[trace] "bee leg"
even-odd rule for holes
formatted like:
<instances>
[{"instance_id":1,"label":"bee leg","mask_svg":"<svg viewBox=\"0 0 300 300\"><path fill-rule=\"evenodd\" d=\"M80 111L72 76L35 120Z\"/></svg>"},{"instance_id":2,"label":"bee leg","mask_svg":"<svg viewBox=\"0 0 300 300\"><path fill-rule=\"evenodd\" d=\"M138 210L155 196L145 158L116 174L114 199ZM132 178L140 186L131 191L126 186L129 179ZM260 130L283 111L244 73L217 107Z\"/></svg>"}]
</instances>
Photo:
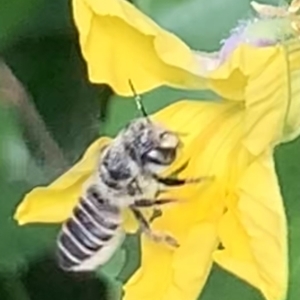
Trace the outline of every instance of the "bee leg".
<instances>
[{"instance_id":1,"label":"bee leg","mask_svg":"<svg viewBox=\"0 0 300 300\"><path fill-rule=\"evenodd\" d=\"M134 204L133 205L134 207L139 208L153 207L153 213L149 220L150 223L154 221L153 220L162 215L162 212L159 206L173 202L174 202L178 201L174 199L161 199L157 200L145 199L139 199L141 200L136 200Z\"/></svg>"},{"instance_id":2,"label":"bee leg","mask_svg":"<svg viewBox=\"0 0 300 300\"><path fill-rule=\"evenodd\" d=\"M160 243L163 242L173 247L179 247L179 243L171 236L167 234L158 232L155 232L151 230L149 222L147 221L141 212L137 209L133 207L131 207L135 217L139 223L141 231L151 239L156 242Z\"/></svg>"},{"instance_id":3,"label":"bee leg","mask_svg":"<svg viewBox=\"0 0 300 300\"><path fill-rule=\"evenodd\" d=\"M143 208L155 206L158 206L174 202L178 201L174 199L161 199L157 200L145 199L139 199L134 202L133 206L139 208Z\"/></svg>"},{"instance_id":4,"label":"bee leg","mask_svg":"<svg viewBox=\"0 0 300 300\"><path fill-rule=\"evenodd\" d=\"M203 177L186 179L182 179L167 177L163 178L156 175L155 178L157 181L165 186L181 186L186 184L190 184L197 183L201 182L205 180L212 179L212 177Z\"/></svg>"},{"instance_id":5,"label":"bee leg","mask_svg":"<svg viewBox=\"0 0 300 300\"><path fill-rule=\"evenodd\" d=\"M162 216L162 214L163 214L161 209L157 207L154 207L152 215L149 219L149 223L151 223L157 218Z\"/></svg>"}]
</instances>

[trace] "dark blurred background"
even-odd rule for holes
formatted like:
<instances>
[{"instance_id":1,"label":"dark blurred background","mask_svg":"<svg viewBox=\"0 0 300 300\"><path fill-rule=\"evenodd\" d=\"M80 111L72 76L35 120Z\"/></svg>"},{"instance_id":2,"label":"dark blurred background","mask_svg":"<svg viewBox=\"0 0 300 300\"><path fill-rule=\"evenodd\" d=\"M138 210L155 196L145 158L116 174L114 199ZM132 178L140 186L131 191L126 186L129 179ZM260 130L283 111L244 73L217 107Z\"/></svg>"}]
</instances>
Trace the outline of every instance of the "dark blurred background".
<instances>
[{"instance_id":1,"label":"dark blurred background","mask_svg":"<svg viewBox=\"0 0 300 300\"><path fill-rule=\"evenodd\" d=\"M110 281L99 274L82 276L70 276L57 269L53 255L54 240L58 227L51 225L33 225L17 227L12 217L15 208L24 194L36 185L49 183L56 176L60 174L78 158L90 142L103 133L113 135L128 120L135 116L134 103L114 96L109 87L103 85L93 86L87 81L86 67L80 53L77 35L73 22L69 0L0 0L0 300L92 300L117 299L116 293L111 297L111 288L120 291L120 283ZM237 20L248 16L250 5L248 0L137 0L131 1L165 28L175 33L195 49L211 51L218 49L220 40L228 35L229 30L236 25ZM296 280L300 274L300 217L298 211L300 192L298 186L300 175L300 164L295 162L299 157L299 149L300 143L299 139L294 142L280 147L276 152L276 161L285 202L289 223L290 258L291 276L288 299L296 300L296 295L300 296L300 290ZM225 299L239 300L243 294L244 300L262 299L258 292L215 266L201 298L207 300ZM144 98L146 109L151 112L181 98L189 98L198 99L211 97L211 93L180 91L164 87L146 94ZM119 280L126 279L132 273L138 262L138 246L138 242L135 237L130 237L126 242L123 250L132 249L126 253L127 266L121 253L115 260L115 265L123 265ZM279 1L264 1L275 4Z\"/></svg>"},{"instance_id":2,"label":"dark blurred background","mask_svg":"<svg viewBox=\"0 0 300 300\"><path fill-rule=\"evenodd\" d=\"M73 163L84 150L99 134L101 122L105 118L106 104L111 92L107 86L92 86L87 79L85 65L81 57L76 32L72 20L70 1L64 0L57 1L37 0L0 0L0 212L0 300L106 299L106 283L97 276L74 277L64 273L57 268L53 255L53 247L57 226L32 225L18 228L12 218L15 206L21 199L23 194L36 185L47 183Z\"/></svg>"}]
</instances>

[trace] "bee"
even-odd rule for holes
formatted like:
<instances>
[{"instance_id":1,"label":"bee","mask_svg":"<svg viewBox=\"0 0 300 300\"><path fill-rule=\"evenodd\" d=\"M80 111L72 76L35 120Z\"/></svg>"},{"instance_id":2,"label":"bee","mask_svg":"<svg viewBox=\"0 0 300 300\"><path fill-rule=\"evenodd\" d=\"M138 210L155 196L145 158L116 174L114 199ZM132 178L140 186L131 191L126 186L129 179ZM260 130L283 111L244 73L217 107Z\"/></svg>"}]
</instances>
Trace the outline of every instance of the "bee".
<instances>
[{"instance_id":1,"label":"bee","mask_svg":"<svg viewBox=\"0 0 300 300\"><path fill-rule=\"evenodd\" d=\"M137 106L143 117L133 120L118 133L114 140L101 152L97 169L85 186L78 203L74 209L71 216L63 225L57 237L57 252L58 266L67 271L92 271L107 262L123 242L125 234L122 228L122 210L129 207L140 226L140 230L154 241L165 243L173 247L179 247L178 242L170 234L152 231L150 223L143 215L140 208L152 207L159 211L158 207L176 201L175 199L157 199L158 194L167 187L176 186L199 181L198 179L181 179L161 177L159 174L171 165L174 161L181 143L178 135L157 123L152 122L148 116L141 102L141 98L136 93L130 81Z\"/></svg>"}]
</instances>

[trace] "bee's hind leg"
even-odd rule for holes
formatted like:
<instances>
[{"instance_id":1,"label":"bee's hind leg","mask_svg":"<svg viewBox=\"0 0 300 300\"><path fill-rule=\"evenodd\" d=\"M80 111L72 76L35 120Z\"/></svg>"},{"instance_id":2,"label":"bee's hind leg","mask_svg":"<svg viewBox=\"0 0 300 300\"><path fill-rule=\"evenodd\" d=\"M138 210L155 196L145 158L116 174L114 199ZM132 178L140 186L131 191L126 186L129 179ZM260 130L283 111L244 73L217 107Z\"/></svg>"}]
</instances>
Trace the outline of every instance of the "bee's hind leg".
<instances>
[{"instance_id":1,"label":"bee's hind leg","mask_svg":"<svg viewBox=\"0 0 300 300\"><path fill-rule=\"evenodd\" d=\"M160 243L162 242L167 244L172 247L179 247L179 243L176 240L176 239L169 235L164 233L159 232L155 232L151 230L149 222L147 221L143 215L137 208L133 207L130 208L133 212L135 217L139 223L141 231L154 241Z\"/></svg>"}]
</instances>

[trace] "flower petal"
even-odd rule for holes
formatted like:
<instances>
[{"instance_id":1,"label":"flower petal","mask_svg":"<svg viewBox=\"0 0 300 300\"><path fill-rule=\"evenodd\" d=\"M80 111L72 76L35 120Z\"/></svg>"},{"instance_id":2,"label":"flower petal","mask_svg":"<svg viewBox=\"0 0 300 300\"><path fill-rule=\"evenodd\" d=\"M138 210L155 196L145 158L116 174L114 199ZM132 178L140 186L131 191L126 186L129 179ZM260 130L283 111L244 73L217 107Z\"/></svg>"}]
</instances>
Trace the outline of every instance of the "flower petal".
<instances>
[{"instance_id":1,"label":"flower petal","mask_svg":"<svg viewBox=\"0 0 300 300\"><path fill-rule=\"evenodd\" d=\"M283 141L288 141L297 137L300 133L300 121L299 117L300 111L300 76L300 43L297 39L277 48L277 54L265 64L263 72L254 73L250 74L245 92L246 110L245 122L247 135L245 142L246 147L254 154L258 155L264 150L266 146L271 144L275 145Z\"/></svg>"},{"instance_id":2,"label":"flower petal","mask_svg":"<svg viewBox=\"0 0 300 300\"><path fill-rule=\"evenodd\" d=\"M219 225L219 234L225 250L219 250L214 253L214 257L215 261L227 270L258 288L268 300L275 300L284 299L287 288L287 260L288 256L287 251L287 232L285 214L279 187L276 175L271 151L265 153L259 159L255 160L244 174L240 180L236 194L228 198L228 211L221 219Z\"/></svg>"},{"instance_id":3,"label":"flower petal","mask_svg":"<svg viewBox=\"0 0 300 300\"><path fill-rule=\"evenodd\" d=\"M245 139L244 144L253 155L258 155L270 144L274 145L284 141L289 141L297 137L300 133L300 118L298 117L300 113L300 43L298 39L294 39L283 44L271 47L259 48L243 44L236 49L228 61L222 65L210 75L213 89L227 99L238 100L245 103Z\"/></svg>"},{"instance_id":4,"label":"flower petal","mask_svg":"<svg viewBox=\"0 0 300 300\"><path fill-rule=\"evenodd\" d=\"M152 117L158 122L165 123L171 130L189 134L182 137L184 147L182 155L184 162L187 158L191 161L179 176L193 178L200 176L211 175L216 175L216 180L193 185L189 185L179 189L172 189L167 193L168 197L179 199L178 203L163 208L163 215L155 220L151 225L152 230L160 232L165 231L174 236L181 246L174 251L163 244L157 244L144 237L142 241L142 257L141 266L125 287L125 300L146 299L169 300L192 300L196 299L206 281L211 265L211 253L217 247L218 241L215 229L219 219L223 215L225 206L223 200L226 194L226 183L230 183L230 177L227 181L230 162L230 158L237 154L231 152L241 145L240 140L242 130L240 124L243 112L237 103L229 102L224 103L214 102L209 103L192 101L180 101L158 112Z\"/></svg>"},{"instance_id":5,"label":"flower petal","mask_svg":"<svg viewBox=\"0 0 300 300\"><path fill-rule=\"evenodd\" d=\"M181 138L184 145L180 158L171 168L171 171L178 168L183 163L188 162L187 166L180 174L181 177L202 176L218 176L217 180L226 180L229 164L228 156L238 143L240 146L243 130L243 122L244 110L238 103L229 101L180 101L163 109L153 116L153 119L166 125L173 131L185 134ZM189 190L199 189L199 185L193 185L186 189L182 189L185 193Z\"/></svg>"},{"instance_id":6,"label":"flower petal","mask_svg":"<svg viewBox=\"0 0 300 300\"><path fill-rule=\"evenodd\" d=\"M162 29L149 18L125 0L73 0L73 14L79 33L81 49L88 66L89 77L92 82L109 84L119 95L133 95L127 80L132 81L137 92L141 93L165 84L182 87L196 88L204 88L205 84L204 80L197 76L199 69L192 51L176 36Z\"/></svg>"},{"instance_id":7,"label":"flower petal","mask_svg":"<svg viewBox=\"0 0 300 300\"><path fill-rule=\"evenodd\" d=\"M63 222L71 213L79 198L81 192L82 186L91 175L96 166L100 151L109 143L110 139L106 138L100 138L89 147L81 160L68 171L47 187L37 187L27 194L21 204L18 206L14 217L17 221L19 225L23 225L27 223L39 222L48 223L54 223Z\"/></svg>"},{"instance_id":8,"label":"flower petal","mask_svg":"<svg viewBox=\"0 0 300 300\"><path fill-rule=\"evenodd\" d=\"M290 5L288 9L289 12L291 13L295 13L295 14L299 12L300 8L300 0L292 0Z\"/></svg>"},{"instance_id":9,"label":"flower petal","mask_svg":"<svg viewBox=\"0 0 300 300\"><path fill-rule=\"evenodd\" d=\"M206 281L212 264L211 253L216 248L218 241L216 234L216 228L214 224L204 222L195 225L186 232L186 237L182 242L180 248L174 252L163 245L158 245L143 237L142 246L142 266L129 281L124 287L125 293L124 300L134 300L138 299L151 300L195 300Z\"/></svg>"},{"instance_id":10,"label":"flower petal","mask_svg":"<svg viewBox=\"0 0 300 300\"><path fill-rule=\"evenodd\" d=\"M209 74L209 78L211 78L211 88L226 99L234 100L245 101L244 91L247 84L248 76L262 72L264 69L266 64L276 55L278 51L277 47L265 47L259 48L246 44L240 44L221 66Z\"/></svg>"},{"instance_id":11,"label":"flower petal","mask_svg":"<svg viewBox=\"0 0 300 300\"><path fill-rule=\"evenodd\" d=\"M232 160L237 159L237 152L242 146L241 142L243 110L240 109L238 104L230 102L212 102L180 101L160 111L153 116L155 120L161 122L165 120L171 130L188 134L182 137L184 147L179 161L184 162L188 161L187 166L180 173L180 177L185 178L189 178L206 177L211 178L196 184L186 185L183 187L171 189L161 197L178 199L178 203L164 208L164 215L153 222L153 228L160 230L170 230L177 238L185 235L185 228L189 228L195 224L204 220L212 222L216 222L219 216L223 214L224 206L223 199L227 193L228 187L234 180L232 164ZM175 167L181 166L177 161Z\"/></svg>"}]
</instances>

